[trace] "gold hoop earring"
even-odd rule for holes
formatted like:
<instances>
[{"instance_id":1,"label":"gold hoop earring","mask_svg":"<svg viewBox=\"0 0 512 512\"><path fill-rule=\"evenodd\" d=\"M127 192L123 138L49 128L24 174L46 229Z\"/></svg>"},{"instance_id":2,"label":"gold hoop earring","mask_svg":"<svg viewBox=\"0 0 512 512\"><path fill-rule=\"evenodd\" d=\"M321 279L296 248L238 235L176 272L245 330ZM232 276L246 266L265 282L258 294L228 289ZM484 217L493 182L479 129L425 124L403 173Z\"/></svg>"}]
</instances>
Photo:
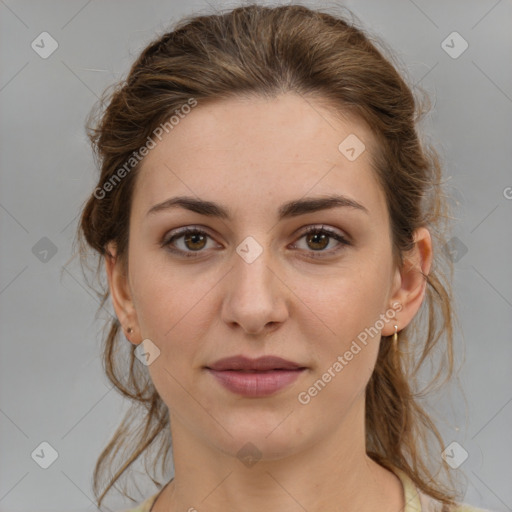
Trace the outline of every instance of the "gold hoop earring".
<instances>
[{"instance_id":1,"label":"gold hoop earring","mask_svg":"<svg viewBox=\"0 0 512 512\"><path fill-rule=\"evenodd\" d=\"M401 368L400 359L401 352L398 349L398 325L394 325L395 331L392 338L392 356L393 366L398 370Z\"/></svg>"},{"instance_id":2,"label":"gold hoop earring","mask_svg":"<svg viewBox=\"0 0 512 512\"><path fill-rule=\"evenodd\" d=\"M398 350L398 325L394 325L395 332L394 332L392 340L392 345L395 352Z\"/></svg>"}]
</instances>

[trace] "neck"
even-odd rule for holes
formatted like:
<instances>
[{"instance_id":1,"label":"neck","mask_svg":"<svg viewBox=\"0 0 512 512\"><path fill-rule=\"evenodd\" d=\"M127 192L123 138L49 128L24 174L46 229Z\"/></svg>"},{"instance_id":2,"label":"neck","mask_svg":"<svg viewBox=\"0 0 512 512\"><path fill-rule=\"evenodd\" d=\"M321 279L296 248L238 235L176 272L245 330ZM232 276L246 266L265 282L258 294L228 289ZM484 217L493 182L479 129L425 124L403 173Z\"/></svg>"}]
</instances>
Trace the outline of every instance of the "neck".
<instances>
[{"instance_id":1,"label":"neck","mask_svg":"<svg viewBox=\"0 0 512 512\"><path fill-rule=\"evenodd\" d=\"M164 489L152 508L152 512L172 512L180 510L207 510L211 512L223 512L227 510L243 510L247 512L305 512L325 512L331 510L341 510L345 512L402 511L405 505L402 485L398 477L366 456L364 429L364 399L361 407L353 407L349 416L340 422L339 430L306 447L302 446L300 450L288 450L287 456L263 457L252 464L245 464L235 456L221 451L194 436L177 420L171 424L175 473L173 481ZM355 436L354 432L359 432L362 436Z\"/></svg>"}]
</instances>

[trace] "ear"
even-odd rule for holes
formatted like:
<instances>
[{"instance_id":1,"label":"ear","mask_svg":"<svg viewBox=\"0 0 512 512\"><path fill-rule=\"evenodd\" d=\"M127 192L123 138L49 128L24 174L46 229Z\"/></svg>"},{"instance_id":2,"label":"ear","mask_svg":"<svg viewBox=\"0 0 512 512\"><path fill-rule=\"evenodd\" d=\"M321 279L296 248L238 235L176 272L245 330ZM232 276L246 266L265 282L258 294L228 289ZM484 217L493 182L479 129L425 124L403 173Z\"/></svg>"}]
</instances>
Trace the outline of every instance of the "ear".
<instances>
[{"instance_id":1,"label":"ear","mask_svg":"<svg viewBox=\"0 0 512 512\"><path fill-rule=\"evenodd\" d=\"M107 251L105 257L105 265L109 286L112 303L118 319L124 332L125 336L131 343L137 344L141 341L134 341L140 339L140 331L128 279L125 268L121 261L117 256L117 249L114 242L107 243ZM132 329L131 333L128 332L128 328Z\"/></svg>"},{"instance_id":2,"label":"ear","mask_svg":"<svg viewBox=\"0 0 512 512\"><path fill-rule=\"evenodd\" d=\"M429 230L424 227L420 227L414 233L414 247L404 255L404 263L401 269L397 269L394 277L393 290L390 300L391 305L397 302L401 304L402 308L397 311L395 318L382 329L382 335L387 336L394 334L394 325L398 325L398 332L408 325L414 317L419 309L424 299L427 282L425 276L429 274L433 257L431 236Z\"/></svg>"}]
</instances>

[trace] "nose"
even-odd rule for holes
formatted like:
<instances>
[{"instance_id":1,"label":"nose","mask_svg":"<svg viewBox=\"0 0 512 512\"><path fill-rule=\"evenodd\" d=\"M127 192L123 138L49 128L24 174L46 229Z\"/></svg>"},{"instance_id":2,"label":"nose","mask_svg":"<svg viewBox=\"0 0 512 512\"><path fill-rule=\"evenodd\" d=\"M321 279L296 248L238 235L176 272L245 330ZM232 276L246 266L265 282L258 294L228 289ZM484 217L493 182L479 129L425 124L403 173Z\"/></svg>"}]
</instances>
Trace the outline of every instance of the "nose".
<instances>
[{"instance_id":1,"label":"nose","mask_svg":"<svg viewBox=\"0 0 512 512\"><path fill-rule=\"evenodd\" d=\"M270 256L270 251L265 249L256 259L250 263L236 253L234 255L234 265L225 282L223 291L222 320L232 329L238 326L246 333L255 336L262 336L274 332L288 318L289 312L288 306L290 293L278 271L274 270L277 266Z\"/></svg>"}]
</instances>

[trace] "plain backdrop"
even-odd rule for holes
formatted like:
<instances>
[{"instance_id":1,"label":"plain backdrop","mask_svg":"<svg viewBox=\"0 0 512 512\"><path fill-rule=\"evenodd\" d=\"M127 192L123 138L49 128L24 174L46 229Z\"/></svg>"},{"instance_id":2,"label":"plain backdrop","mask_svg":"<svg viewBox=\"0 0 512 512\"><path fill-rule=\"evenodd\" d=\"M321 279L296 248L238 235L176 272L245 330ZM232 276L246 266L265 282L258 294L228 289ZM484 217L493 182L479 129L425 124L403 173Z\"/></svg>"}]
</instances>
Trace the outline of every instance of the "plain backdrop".
<instances>
[{"instance_id":1,"label":"plain backdrop","mask_svg":"<svg viewBox=\"0 0 512 512\"><path fill-rule=\"evenodd\" d=\"M236 5L228 2L78 0L34 1L0 0L0 175L0 309L1 341L0 374L0 512L95 510L90 481L95 460L118 424L127 406L104 377L100 357L101 329L107 314L95 318L98 300L84 283L76 264L64 268L70 257L79 208L95 184L96 172L84 129L85 118L105 87L125 76L134 58L147 43L185 14ZM423 126L443 159L458 218L451 247L455 263L455 290L462 331L456 334L456 350L465 351L465 362L460 375L461 390L453 386L432 401L447 446L454 441L458 456L467 451L467 458L456 470L467 475L466 502L498 511L512 511L512 379L510 370L512 359L512 65L512 2L508 0L455 1L397 0L364 0L345 3L371 31L382 37L403 61L412 80L430 94L435 107ZM137 472L141 500L157 491L140 468ZM133 506L133 502L112 499L106 503L114 509ZM42 454L55 459L47 469L41 468Z\"/></svg>"}]
</instances>

